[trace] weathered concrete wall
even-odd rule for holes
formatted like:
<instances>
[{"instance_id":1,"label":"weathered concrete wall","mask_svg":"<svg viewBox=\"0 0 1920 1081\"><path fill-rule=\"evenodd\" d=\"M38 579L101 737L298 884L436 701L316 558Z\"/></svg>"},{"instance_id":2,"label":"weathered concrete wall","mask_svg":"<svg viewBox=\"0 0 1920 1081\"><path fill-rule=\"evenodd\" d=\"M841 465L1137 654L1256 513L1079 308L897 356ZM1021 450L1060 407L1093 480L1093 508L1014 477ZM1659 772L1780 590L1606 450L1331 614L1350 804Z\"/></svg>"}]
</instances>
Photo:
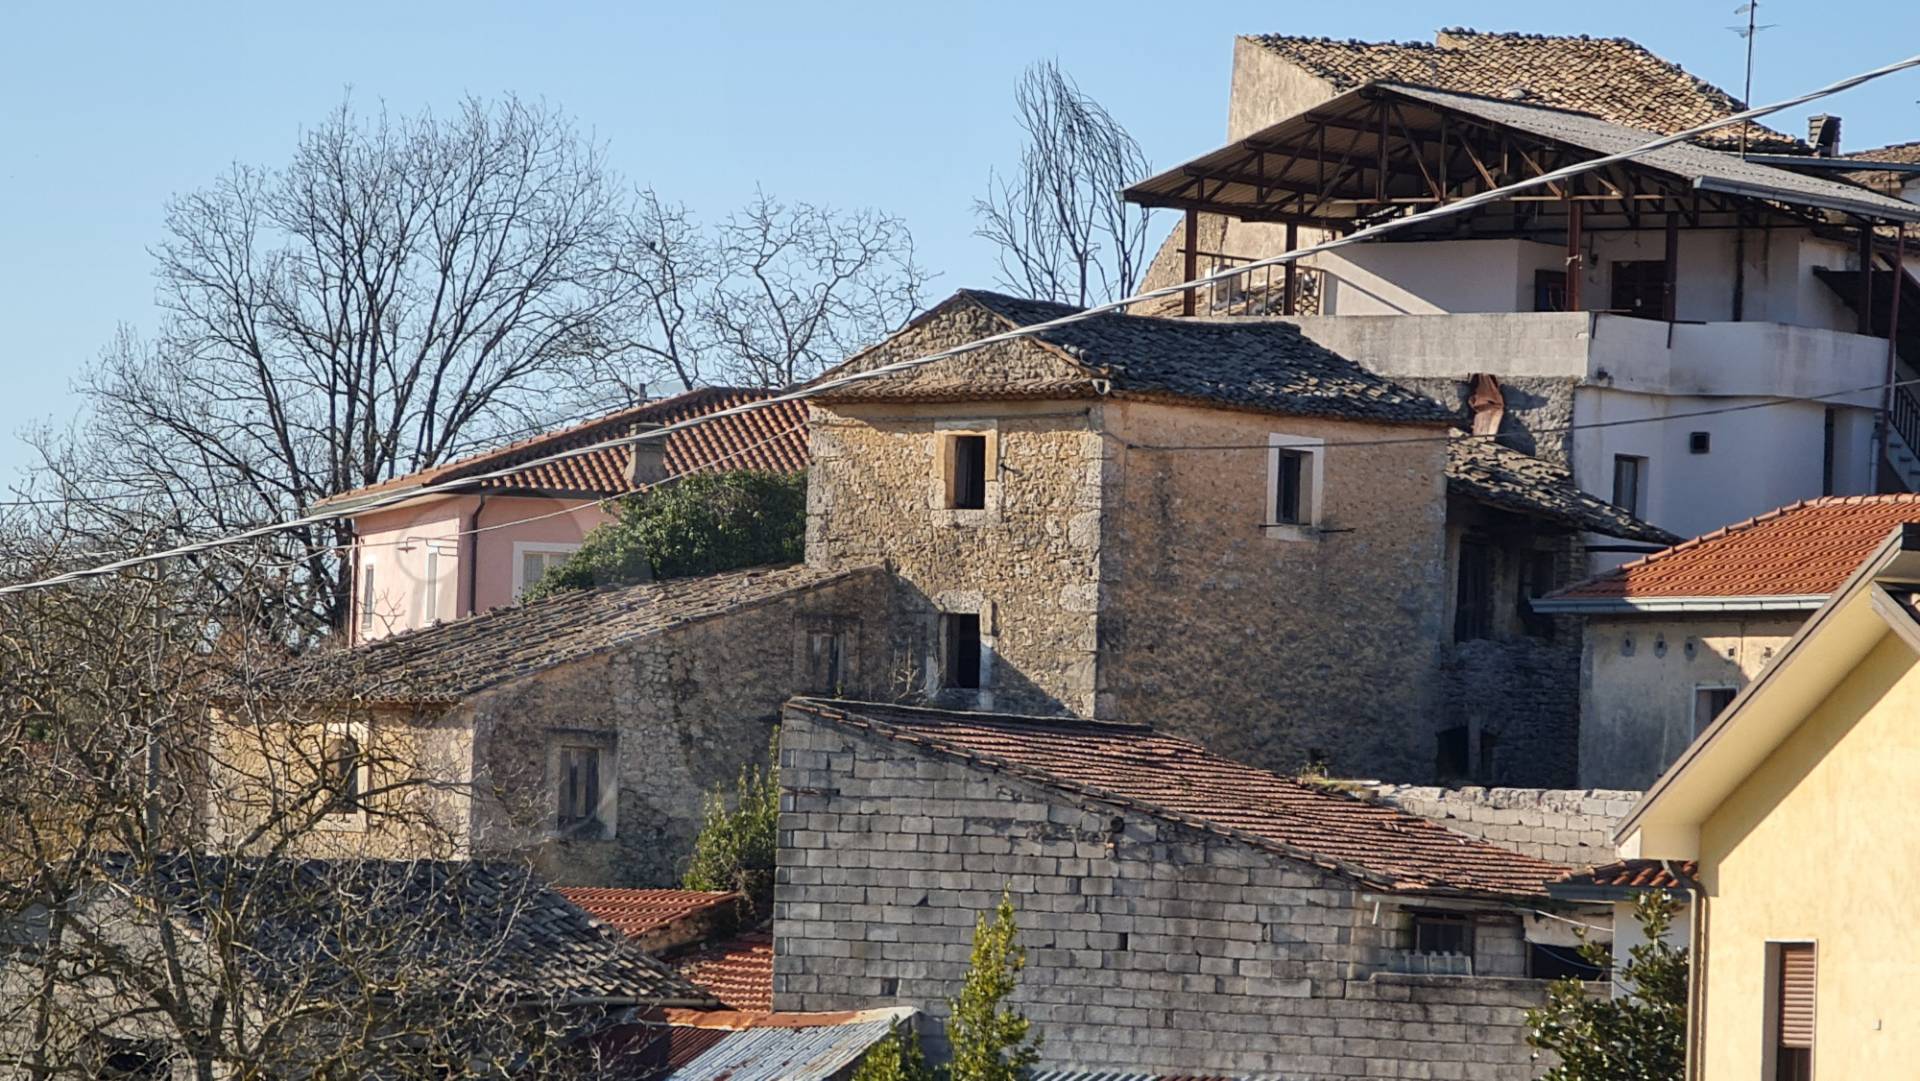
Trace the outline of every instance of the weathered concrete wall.
<instances>
[{"instance_id":1,"label":"weathered concrete wall","mask_svg":"<svg viewBox=\"0 0 1920 1081\"><path fill-rule=\"evenodd\" d=\"M1144 722L1205 744L1217 753L1286 773L1317 759L1339 772L1424 780L1432 771L1432 700L1446 594L1443 537L1444 446L1441 441L1324 447L1317 527L1299 530L1266 526L1271 433L1341 444L1440 434L1430 429L1131 402L1107 404L1100 415L1107 433L1100 618L1100 716ZM1153 450L1153 446L1227 446L1219 451Z\"/></svg>"},{"instance_id":2,"label":"weathered concrete wall","mask_svg":"<svg viewBox=\"0 0 1920 1081\"><path fill-rule=\"evenodd\" d=\"M665 886L677 884L699 826L704 792L732 785L743 767L767 761L769 739L783 700L796 693L873 694L882 678L886 575L874 569L688 623L593 657L561 665L478 696L459 709L476 734L475 785L482 799L473 814L476 850L528 854L551 881L561 885ZM574 839L556 828L557 786L552 751L557 741L601 747L615 765L612 837ZM843 632L851 670L840 688L809 686L808 634L823 627Z\"/></svg>"},{"instance_id":3,"label":"weathered concrete wall","mask_svg":"<svg viewBox=\"0 0 1920 1081\"><path fill-rule=\"evenodd\" d=\"M1744 688L1772 659L1804 622L1806 612L1772 613L1597 617L1587 619L1580 679L1581 699L1579 784L1589 786L1645 789L1680 755L1709 719L1696 716L1695 703L1698 690L1709 687Z\"/></svg>"},{"instance_id":4,"label":"weathered concrete wall","mask_svg":"<svg viewBox=\"0 0 1920 1081\"><path fill-rule=\"evenodd\" d=\"M1337 92L1329 82L1308 72L1247 37L1235 37L1227 130L1228 141L1245 137L1333 98Z\"/></svg>"},{"instance_id":5,"label":"weathered concrete wall","mask_svg":"<svg viewBox=\"0 0 1920 1081\"><path fill-rule=\"evenodd\" d=\"M1401 976L1383 970L1410 943L1409 916L1390 902L1378 908L1351 882L1249 845L1038 786L799 714L790 714L782 729L783 812L776 912L775 1007L782 1010L842 1010L899 1002L923 1009L922 1035L938 1055L943 1022L965 976L974 921L1010 890L1028 959L1013 1000L1034 1022L1046 1067L1271 1074L1314 1079L1447 1077L1518 1081L1536 1074L1523 1038L1522 1009L1542 1002L1542 983L1520 978ZM1507 914L1479 917L1479 971L1515 972L1521 953L1519 923Z\"/></svg>"},{"instance_id":6,"label":"weathered concrete wall","mask_svg":"<svg viewBox=\"0 0 1920 1081\"><path fill-rule=\"evenodd\" d=\"M1430 786L1366 784L1368 793L1408 812L1438 821L1447 827L1522 853L1575 867L1613 862L1617 857L1613 831L1642 795L1639 791L1596 789L1572 790L1468 787L1451 789Z\"/></svg>"}]
</instances>

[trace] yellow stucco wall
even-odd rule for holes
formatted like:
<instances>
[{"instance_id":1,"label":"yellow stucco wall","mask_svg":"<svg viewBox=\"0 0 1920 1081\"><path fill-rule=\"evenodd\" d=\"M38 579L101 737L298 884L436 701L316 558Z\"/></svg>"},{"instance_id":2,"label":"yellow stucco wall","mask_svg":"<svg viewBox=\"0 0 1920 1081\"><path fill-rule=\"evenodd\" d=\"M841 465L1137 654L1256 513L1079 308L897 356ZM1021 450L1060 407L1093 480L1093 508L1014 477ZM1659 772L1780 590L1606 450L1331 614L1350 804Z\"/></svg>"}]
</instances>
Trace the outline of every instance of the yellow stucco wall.
<instances>
[{"instance_id":1,"label":"yellow stucco wall","mask_svg":"<svg viewBox=\"0 0 1920 1081\"><path fill-rule=\"evenodd\" d=\"M1920 925L1920 804L1909 797L1920 776L1920 669L1907 645L1889 633L1810 716L1702 825L1701 876L1709 895L1703 1065L1705 1081L1757 1081L1762 1078L1766 942L1814 940L1818 950L1815 1076L1824 1079L1920 1077Z\"/></svg>"}]
</instances>

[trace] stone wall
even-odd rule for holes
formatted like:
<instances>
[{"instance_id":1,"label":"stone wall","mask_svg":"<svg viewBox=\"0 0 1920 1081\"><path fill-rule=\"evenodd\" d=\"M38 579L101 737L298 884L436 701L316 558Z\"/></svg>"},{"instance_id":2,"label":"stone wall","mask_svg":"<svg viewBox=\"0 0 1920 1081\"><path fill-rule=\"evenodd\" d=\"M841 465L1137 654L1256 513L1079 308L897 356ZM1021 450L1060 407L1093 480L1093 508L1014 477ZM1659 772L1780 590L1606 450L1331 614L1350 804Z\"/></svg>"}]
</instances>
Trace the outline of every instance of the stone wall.
<instances>
[{"instance_id":1,"label":"stone wall","mask_svg":"<svg viewBox=\"0 0 1920 1081\"><path fill-rule=\"evenodd\" d=\"M1579 382L1572 378L1509 376L1497 373L1504 402L1504 412L1498 436L1502 444L1569 469L1572 465L1572 434L1568 427L1574 422L1574 391ZM1447 406L1460 409L1463 417L1468 415L1468 398L1471 390L1470 371L1450 377L1417 376L1394 373L1390 364L1370 365L1401 384L1422 393ZM1497 367L1501 358L1489 358L1489 369Z\"/></svg>"},{"instance_id":2,"label":"stone wall","mask_svg":"<svg viewBox=\"0 0 1920 1081\"><path fill-rule=\"evenodd\" d=\"M1438 821L1447 827L1528 855L1576 867L1613 862L1618 856L1612 839L1615 828L1642 796L1638 791L1601 789L1455 788L1374 783L1365 786L1368 793L1410 813Z\"/></svg>"},{"instance_id":3,"label":"stone wall","mask_svg":"<svg viewBox=\"0 0 1920 1081\"><path fill-rule=\"evenodd\" d=\"M886 574L876 567L686 623L583 660L562 664L479 695L458 710L475 731L475 789L483 798L473 814L476 850L528 854L555 885L676 886L700 823L704 793L725 786L729 791L743 767L767 761L769 741L783 701L795 693L871 694L884 677L881 614L886 608ZM563 838L554 826L558 783L552 751L556 740L601 747L612 756L614 800L612 837ZM849 669L839 687L813 686L808 633L825 629L841 633Z\"/></svg>"},{"instance_id":4,"label":"stone wall","mask_svg":"<svg viewBox=\"0 0 1920 1081\"><path fill-rule=\"evenodd\" d=\"M1341 446L1440 434L1440 430L1136 402L1106 404L1100 418L1109 436L1104 499L1100 642L1101 716L1143 723L1202 743L1217 753L1282 773L1319 760L1337 772L1408 779L1431 777L1435 678L1447 592L1444 547L1444 446L1442 441ZM1270 434L1324 441L1317 527L1284 530L1266 525ZM1221 446L1228 450L1155 450L1166 447Z\"/></svg>"},{"instance_id":5,"label":"stone wall","mask_svg":"<svg viewBox=\"0 0 1920 1081\"><path fill-rule=\"evenodd\" d=\"M899 1003L923 1009L922 1036L938 1056L949 999L961 990L975 919L1010 890L1028 959L1013 1000L1034 1021L1045 1068L1274 1075L1305 1079L1450 1078L1516 1081L1536 1075L1524 1038L1522 1010L1543 1000L1543 983L1519 978L1402 976L1386 969L1410 943L1410 914L1391 899L1382 904L1350 880L1223 836L1037 785L805 714L789 713L782 730L783 809L776 907L775 1007L782 1010L844 1010ZM1478 970L1517 972L1521 930L1512 914L1488 911L1477 918Z\"/></svg>"}]
</instances>

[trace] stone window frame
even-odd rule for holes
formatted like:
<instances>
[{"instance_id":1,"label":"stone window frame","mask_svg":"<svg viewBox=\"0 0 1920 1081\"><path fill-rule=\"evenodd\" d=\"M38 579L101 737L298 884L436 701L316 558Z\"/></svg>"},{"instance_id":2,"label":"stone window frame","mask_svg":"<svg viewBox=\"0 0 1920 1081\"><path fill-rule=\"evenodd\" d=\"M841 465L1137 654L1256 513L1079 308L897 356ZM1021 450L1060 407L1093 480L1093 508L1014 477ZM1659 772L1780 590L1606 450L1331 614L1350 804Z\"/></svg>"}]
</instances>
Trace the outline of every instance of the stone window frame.
<instances>
[{"instance_id":1,"label":"stone window frame","mask_svg":"<svg viewBox=\"0 0 1920 1081\"><path fill-rule=\"evenodd\" d=\"M983 709L992 708L994 698L994 680L999 632L997 604L974 591L948 591L933 597L934 608L926 640L925 689L929 696L946 703L960 703ZM948 646L945 640L944 615L978 615L980 644L978 688L950 688L945 685L945 664Z\"/></svg>"},{"instance_id":2,"label":"stone window frame","mask_svg":"<svg viewBox=\"0 0 1920 1081\"><path fill-rule=\"evenodd\" d=\"M547 729L545 756L545 793L543 818L547 835L554 839L584 841L609 841L618 837L618 735L610 730L560 728ZM587 749L596 751L598 795L594 820L601 829L588 831L579 825L560 825L558 812L561 789L561 772L562 752L569 749Z\"/></svg>"},{"instance_id":3,"label":"stone window frame","mask_svg":"<svg viewBox=\"0 0 1920 1081\"><path fill-rule=\"evenodd\" d=\"M929 503L936 524L942 526L973 527L999 523L1002 510L1001 458L999 420L991 418L959 419L934 420L932 453L933 467L929 481ZM979 436L984 438L984 506L976 509L959 509L951 506L955 481L957 436Z\"/></svg>"},{"instance_id":4,"label":"stone window frame","mask_svg":"<svg viewBox=\"0 0 1920 1081\"><path fill-rule=\"evenodd\" d=\"M319 799L330 804L324 779L329 763L328 754L333 740L341 736L353 741L356 749L354 770L358 795L352 810L338 811L326 805L315 823L317 829L342 832L365 832L368 824L367 801L371 785L371 764L369 760L369 725L364 721L328 721L321 724L318 761L322 774L319 789Z\"/></svg>"},{"instance_id":5,"label":"stone window frame","mask_svg":"<svg viewBox=\"0 0 1920 1081\"><path fill-rule=\"evenodd\" d=\"M1325 507L1325 440L1320 437L1270 431L1267 441L1268 448L1262 528L1269 539L1294 542L1318 540ZM1282 522L1278 520L1278 484L1283 452L1293 452L1303 457L1301 502L1306 506L1298 522Z\"/></svg>"}]
</instances>

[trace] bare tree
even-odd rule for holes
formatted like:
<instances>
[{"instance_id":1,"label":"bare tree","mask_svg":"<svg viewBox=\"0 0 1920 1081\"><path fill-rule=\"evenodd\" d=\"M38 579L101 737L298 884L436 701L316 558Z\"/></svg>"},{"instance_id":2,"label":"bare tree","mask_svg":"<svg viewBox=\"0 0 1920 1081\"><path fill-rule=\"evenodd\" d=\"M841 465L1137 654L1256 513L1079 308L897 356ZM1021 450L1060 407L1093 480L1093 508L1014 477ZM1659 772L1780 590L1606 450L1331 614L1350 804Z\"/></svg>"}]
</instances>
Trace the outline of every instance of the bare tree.
<instances>
[{"instance_id":1,"label":"bare tree","mask_svg":"<svg viewBox=\"0 0 1920 1081\"><path fill-rule=\"evenodd\" d=\"M1128 295L1138 283L1149 258L1146 235L1148 212L1124 202L1120 190L1146 175L1150 166L1140 146L1104 108L1086 94L1051 60L1028 67L1015 92L1019 122L1027 140L1013 178L990 175L987 196L974 204L979 225L975 233L997 246L1001 286L1026 296L1084 306Z\"/></svg>"},{"instance_id":2,"label":"bare tree","mask_svg":"<svg viewBox=\"0 0 1920 1081\"><path fill-rule=\"evenodd\" d=\"M622 1003L598 1000L606 988L634 987L643 998L660 969L606 934L547 962L555 901L526 868L432 858L455 850L447 801L463 794L404 723L381 724L357 743L340 740L340 712L257 695L252 673L279 658L278 642L255 643L247 631L210 636L191 583L172 573L106 580L0 600L0 1075L45 1079L164 1075L238 1079L587 1075L595 1052L580 1039L608 1029ZM11 551L15 569L31 573L46 554Z\"/></svg>"},{"instance_id":3,"label":"bare tree","mask_svg":"<svg viewBox=\"0 0 1920 1081\"><path fill-rule=\"evenodd\" d=\"M912 236L901 219L871 210L844 212L804 203L785 204L762 192L718 227L715 249L719 274L705 306L705 317L732 380L756 386L782 386L810 376L898 329L920 309L928 276L915 262Z\"/></svg>"}]
</instances>

